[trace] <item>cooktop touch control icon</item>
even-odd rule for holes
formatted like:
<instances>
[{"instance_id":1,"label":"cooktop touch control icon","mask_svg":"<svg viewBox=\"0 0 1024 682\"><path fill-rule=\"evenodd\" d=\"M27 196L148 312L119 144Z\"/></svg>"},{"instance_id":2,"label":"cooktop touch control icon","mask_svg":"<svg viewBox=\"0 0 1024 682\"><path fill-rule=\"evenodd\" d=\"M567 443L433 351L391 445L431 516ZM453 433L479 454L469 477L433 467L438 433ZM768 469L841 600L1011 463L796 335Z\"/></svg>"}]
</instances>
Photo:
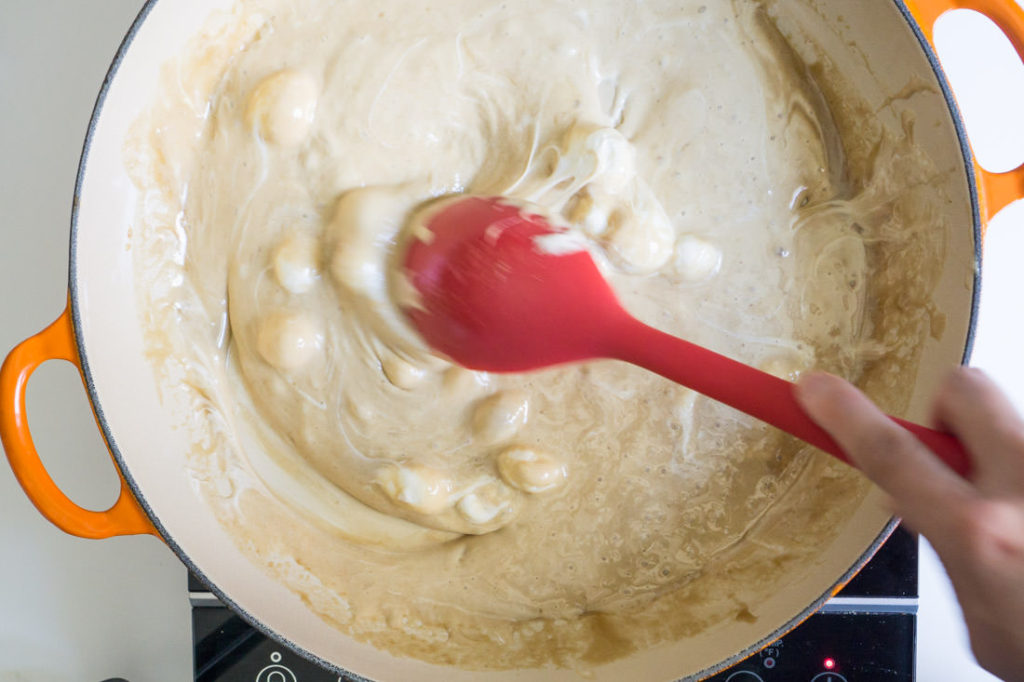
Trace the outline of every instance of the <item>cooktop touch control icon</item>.
<instances>
[{"instance_id":1,"label":"cooktop touch control icon","mask_svg":"<svg viewBox=\"0 0 1024 682\"><path fill-rule=\"evenodd\" d=\"M764 682L762 676L750 671L739 671L734 673L727 678L726 682Z\"/></svg>"},{"instance_id":2,"label":"cooktop touch control icon","mask_svg":"<svg viewBox=\"0 0 1024 682\"><path fill-rule=\"evenodd\" d=\"M811 682L847 682L847 678L838 673L832 672L823 672L814 677Z\"/></svg>"},{"instance_id":3,"label":"cooktop touch control icon","mask_svg":"<svg viewBox=\"0 0 1024 682\"><path fill-rule=\"evenodd\" d=\"M273 652L270 656L272 664L265 667L258 673L255 682L298 682L295 674L288 668L280 664L282 657L279 652Z\"/></svg>"}]
</instances>

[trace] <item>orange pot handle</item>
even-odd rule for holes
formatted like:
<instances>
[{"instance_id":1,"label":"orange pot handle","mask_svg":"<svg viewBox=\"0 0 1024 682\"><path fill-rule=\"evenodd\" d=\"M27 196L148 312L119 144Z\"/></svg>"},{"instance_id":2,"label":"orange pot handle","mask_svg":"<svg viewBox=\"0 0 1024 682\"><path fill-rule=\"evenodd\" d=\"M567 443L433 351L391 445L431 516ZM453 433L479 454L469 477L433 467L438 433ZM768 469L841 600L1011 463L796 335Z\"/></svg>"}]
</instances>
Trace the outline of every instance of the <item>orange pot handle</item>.
<instances>
[{"instance_id":1,"label":"orange pot handle","mask_svg":"<svg viewBox=\"0 0 1024 682\"><path fill-rule=\"evenodd\" d=\"M934 45L933 30L936 20L945 12L956 9L969 9L983 14L993 21L1006 35L1024 62L1024 8L1015 0L904 0L907 6L921 27L928 40ZM980 187L982 217L986 223L1003 208L1018 199L1024 198L1024 164L1014 170L1004 173L992 173L981 168L975 164Z\"/></svg>"},{"instance_id":2,"label":"orange pot handle","mask_svg":"<svg viewBox=\"0 0 1024 682\"><path fill-rule=\"evenodd\" d=\"M147 534L160 536L134 497L123 476L119 475L121 482L119 498L107 511L91 511L78 506L60 490L46 470L37 452L29 430L26 408L26 386L33 372L45 361L57 359L72 362L82 375L69 306L56 321L41 332L27 339L13 349L0 368L0 440L16 477L29 498L41 513L59 528L72 535L96 539L122 535Z\"/></svg>"}]
</instances>

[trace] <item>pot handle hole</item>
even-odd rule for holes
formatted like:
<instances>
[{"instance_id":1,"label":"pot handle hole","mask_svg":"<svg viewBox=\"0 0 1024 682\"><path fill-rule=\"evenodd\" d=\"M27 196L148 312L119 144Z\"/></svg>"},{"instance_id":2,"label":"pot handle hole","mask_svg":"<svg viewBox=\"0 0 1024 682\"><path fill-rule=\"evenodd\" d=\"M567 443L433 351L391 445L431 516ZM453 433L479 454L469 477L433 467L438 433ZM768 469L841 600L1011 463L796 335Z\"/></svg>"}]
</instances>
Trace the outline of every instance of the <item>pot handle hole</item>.
<instances>
[{"instance_id":1,"label":"pot handle hole","mask_svg":"<svg viewBox=\"0 0 1024 682\"><path fill-rule=\"evenodd\" d=\"M1001 29L1024 62L1024 8L1015 0L906 0L906 4L931 44L935 45L933 31L936 20L947 11L958 9L973 10L986 16ZM987 224L1001 209L1019 199L1024 198L1024 164L1013 170L1002 173L992 173L981 168L976 165L981 194L981 204L982 216Z\"/></svg>"},{"instance_id":2,"label":"pot handle hole","mask_svg":"<svg viewBox=\"0 0 1024 682\"><path fill-rule=\"evenodd\" d=\"M26 389L29 378L40 365L49 360L63 360L74 364L82 374L70 312L69 305L57 320L41 332L25 340L11 351L0 368L0 439L15 476L31 501L44 516L63 531L79 537L97 539L123 535L148 534L160 536L134 496L119 470L120 494L114 505L105 511L93 511L82 508L64 494L49 475L39 456L30 433L26 408Z\"/></svg>"}]
</instances>

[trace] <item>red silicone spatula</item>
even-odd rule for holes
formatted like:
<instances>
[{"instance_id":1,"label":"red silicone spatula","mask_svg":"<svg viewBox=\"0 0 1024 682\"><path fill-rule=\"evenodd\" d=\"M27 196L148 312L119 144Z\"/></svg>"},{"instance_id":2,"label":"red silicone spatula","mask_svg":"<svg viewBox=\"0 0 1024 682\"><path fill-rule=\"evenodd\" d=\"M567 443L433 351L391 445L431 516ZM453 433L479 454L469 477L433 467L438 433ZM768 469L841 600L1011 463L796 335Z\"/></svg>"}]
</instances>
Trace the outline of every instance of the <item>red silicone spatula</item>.
<instances>
[{"instance_id":1,"label":"red silicone spatula","mask_svg":"<svg viewBox=\"0 0 1024 682\"><path fill-rule=\"evenodd\" d=\"M571 236L525 205L497 197L467 197L449 201L427 213L406 253L404 266L419 299L405 311L427 343L466 368L497 372L518 372L589 359L614 358L638 365L766 422L848 462L833 439L806 416L794 398L794 384L638 322L625 311L587 251L572 244ZM969 472L969 458L959 442L951 435L895 418L962 476Z\"/></svg>"}]
</instances>

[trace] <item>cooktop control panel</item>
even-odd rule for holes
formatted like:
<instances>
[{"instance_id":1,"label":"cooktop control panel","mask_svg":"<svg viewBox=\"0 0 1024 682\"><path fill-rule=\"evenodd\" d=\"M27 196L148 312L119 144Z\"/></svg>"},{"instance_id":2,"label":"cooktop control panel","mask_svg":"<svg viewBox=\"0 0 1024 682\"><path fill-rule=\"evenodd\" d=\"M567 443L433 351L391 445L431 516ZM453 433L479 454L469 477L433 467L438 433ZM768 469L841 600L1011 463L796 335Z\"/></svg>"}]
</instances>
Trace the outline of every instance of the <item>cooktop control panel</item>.
<instances>
[{"instance_id":1,"label":"cooktop control panel","mask_svg":"<svg viewBox=\"0 0 1024 682\"><path fill-rule=\"evenodd\" d=\"M786 636L747 660L722 673L709 678L709 682L911 682L914 678L915 616L903 613L883 614L828 614L817 614Z\"/></svg>"},{"instance_id":2,"label":"cooktop control panel","mask_svg":"<svg viewBox=\"0 0 1024 682\"><path fill-rule=\"evenodd\" d=\"M914 656L915 617L910 614L817 614L782 639L730 669L709 678L709 682L913 682ZM196 608L193 613L193 626L196 637L195 682L357 682L360 678L329 672L259 633L226 608Z\"/></svg>"}]
</instances>

